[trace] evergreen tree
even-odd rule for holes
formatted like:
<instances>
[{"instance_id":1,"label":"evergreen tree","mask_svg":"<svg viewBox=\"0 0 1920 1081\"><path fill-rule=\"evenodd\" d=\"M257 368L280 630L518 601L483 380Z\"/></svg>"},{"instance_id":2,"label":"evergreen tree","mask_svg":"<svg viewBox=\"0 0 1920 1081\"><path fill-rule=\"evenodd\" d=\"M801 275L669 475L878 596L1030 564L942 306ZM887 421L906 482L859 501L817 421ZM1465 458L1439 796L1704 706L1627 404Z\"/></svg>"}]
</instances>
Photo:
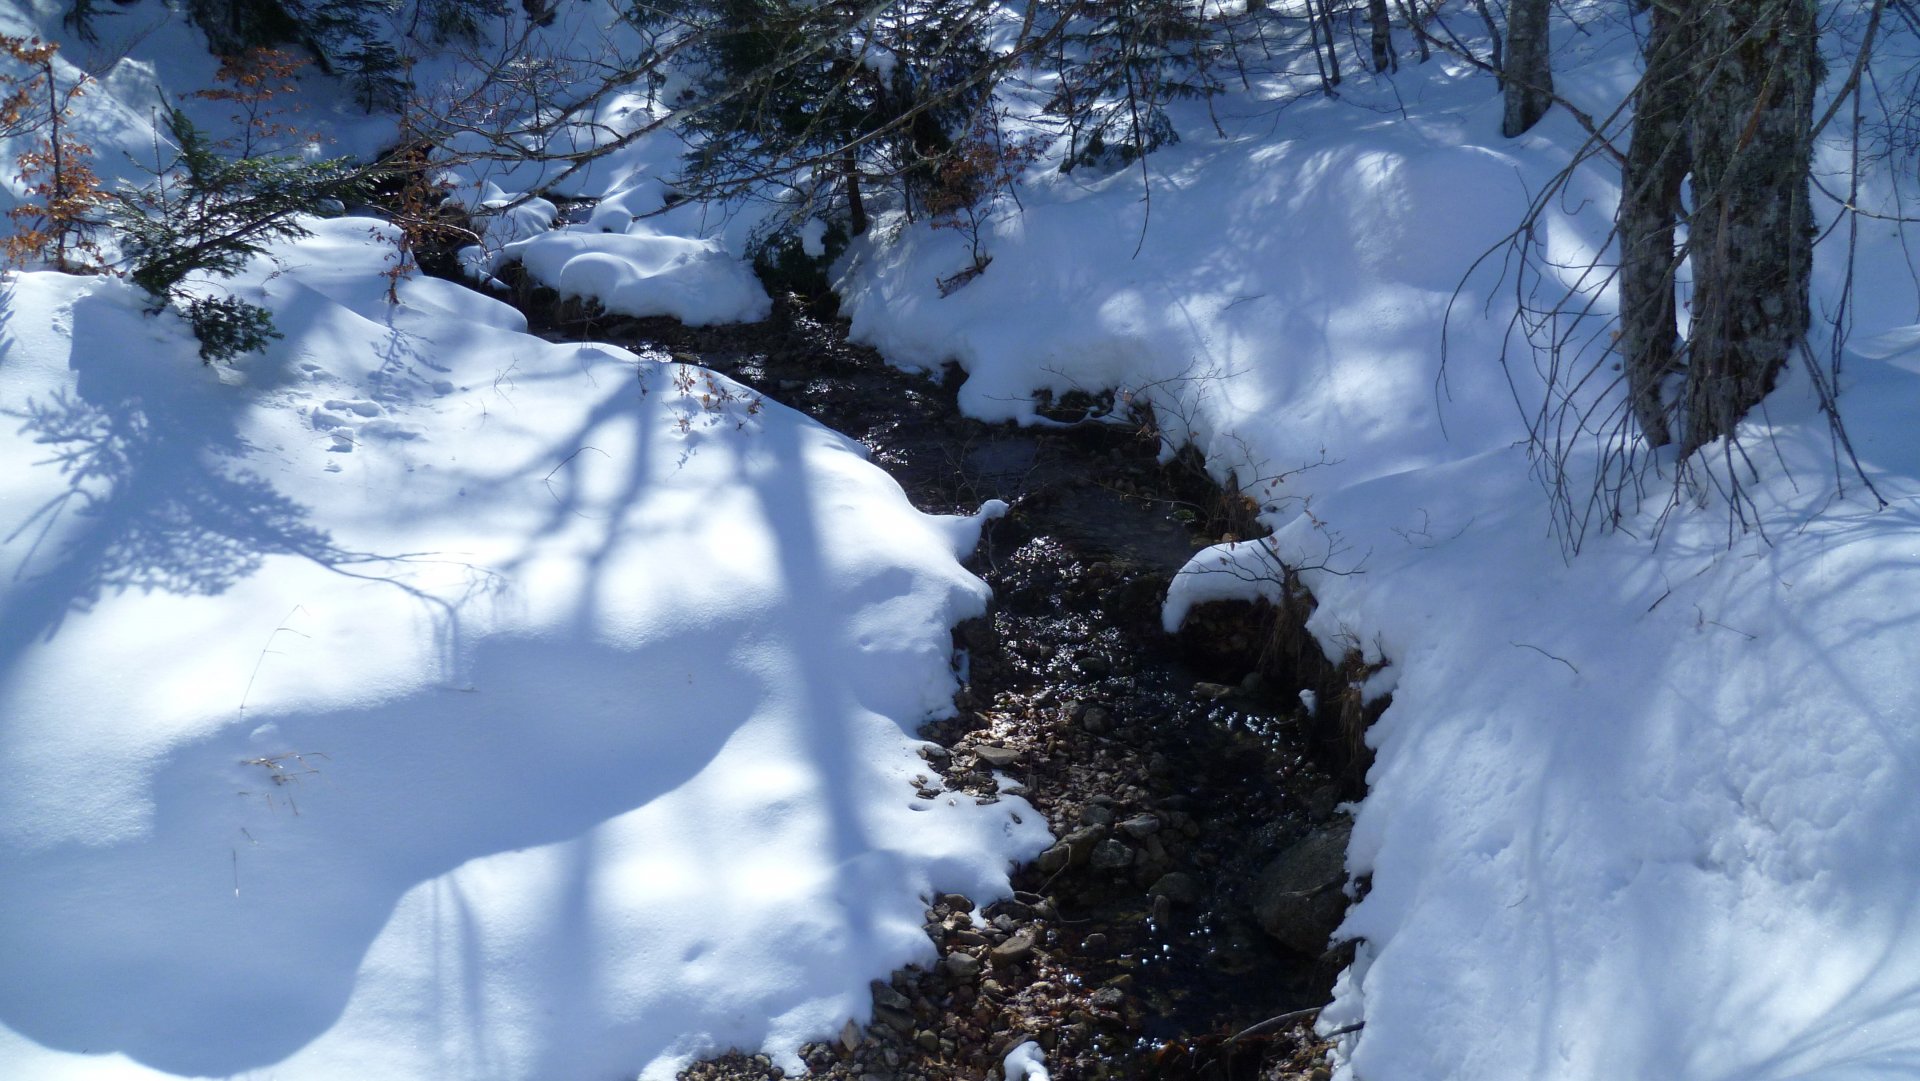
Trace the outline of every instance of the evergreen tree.
<instances>
[{"instance_id":1,"label":"evergreen tree","mask_svg":"<svg viewBox=\"0 0 1920 1081\"><path fill-rule=\"evenodd\" d=\"M1062 169L1085 165L1109 168L1124 165L1160 147L1177 143L1180 137L1166 110L1175 100L1207 98L1219 89L1207 71L1218 46L1197 10L1181 0L1088 0L1047 11L1057 20L1054 42L1058 87L1046 109L1067 122L1073 147Z\"/></svg>"},{"instance_id":2,"label":"evergreen tree","mask_svg":"<svg viewBox=\"0 0 1920 1081\"><path fill-rule=\"evenodd\" d=\"M638 22L652 27L672 18L696 26L691 58L703 71L683 128L696 144L681 182L696 197L734 196L772 179L801 185L815 205L833 205L856 236L866 229L865 182L898 182L910 198L922 198L939 176L939 162L988 94L991 64L981 36L990 7L981 1L903 0L877 8L836 0L820 5L799 0L697 0L689 6L635 12Z\"/></svg>"},{"instance_id":3,"label":"evergreen tree","mask_svg":"<svg viewBox=\"0 0 1920 1081\"><path fill-rule=\"evenodd\" d=\"M316 212L326 200L356 197L365 189L368 175L343 161L308 162L292 156L228 157L176 107L165 118L175 157L158 169L153 185L116 194L111 211L130 279L148 293L158 308L181 302L201 342L201 356L209 362L227 360L264 345L273 334L266 310L234 298L198 298L185 289L190 276L230 277L274 241L310 235L297 216Z\"/></svg>"}]
</instances>

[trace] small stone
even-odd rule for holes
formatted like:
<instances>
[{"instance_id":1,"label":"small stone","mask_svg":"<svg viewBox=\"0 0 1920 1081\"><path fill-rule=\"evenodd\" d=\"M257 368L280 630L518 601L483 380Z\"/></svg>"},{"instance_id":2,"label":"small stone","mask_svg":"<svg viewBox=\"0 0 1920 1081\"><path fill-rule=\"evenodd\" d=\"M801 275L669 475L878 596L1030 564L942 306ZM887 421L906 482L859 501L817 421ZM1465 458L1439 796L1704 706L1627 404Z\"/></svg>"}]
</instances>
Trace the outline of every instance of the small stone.
<instances>
[{"instance_id":1,"label":"small stone","mask_svg":"<svg viewBox=\"0 0 1920 1081\"><path fill-rule=\"evenodd\" d=\"M948 943L964 946L977 946L986 945L989 940L983 935L973 930L961 929L948 931L947 937Z\"/></svg>"},{"instance_id":2,"label":"small stone","mask_svg":"<svg viewBox=\"0 0 1920 1081\"><path fill-rule=\"evenodd\" d=\"M1093 706L1085 710L1080 719L1081 726L1091 734L1101 734L1107 731L1111 726L1111 713L1103 707Z\"/></svg>"},{"instance_id":3,"label":"small stone","mask_svg":"<svg viewBox=\"0 0 1920 1081\"><path fill-rule=\"evenodd\" d=\"M1127 818L1116 825L1117 830L1137 839L1143 839L1160 831L1162 824L1158 817L1147 812Z\"/></svg>"},{"instance_id":4,"label":"small stone","mask_svg":"<svg viewBox=\"0 0 1920 1081\"><path fill-rule=\"evenodd\" d=\"M1082 948L1090 952L1104 951L1108 945L1108 937L1105 933L1096 932L1087 935L1082 942Z\"/></svg>"},{"instance_id":5,"label":"small stone","mask_svg":"<svg viewBox=\"0 0 1920 1081\"><path fill-rule=\"evenodd\" d=\"M979 959L965 952L955 952L947 955L944 960L944 964L950 974L959 980L970 980L980 973L982 965Z\"/></svg>"},{"instance_id":6,"label":"small stone","mask_svg":"<svg viewBox=\"0 0 1920 1081\"><path fill-rule=\"evenodd\" d=\"M1063 843L1058 843L1043 851L1035 860L1036 867L1044 874L1054 874L1067 867L1071 859L1071 847Z\"/></svg>"},{"instance_id":7,"label":"small stone","mask_svg":"<svg viewBox=\"0 0 1920 1081\"><path fill-rule=\"evenodd\" d=\"M1024 959L1034 951L1035 943L1032 930L1022 929L1013 934L1004 942L992 949L991 954L993 961L997 964L1012 964Z\"/></svg>"},{"instance_id":8,"label":"small stone","mask_svg":"<svg viewBox=\"0 0 1920 1081\"><path fill-rule=\"evenodd\" d=\"M1151 896L1168 898L1171 902L1181 905L1194 905L1200 900L1202 893L1199 883L1192 875L1177 871L1164 874L1149 887L1148 892Z\"/></svg>"},{"instance_id":9,"label":"small stone","mask_svg":"<svg viewBox=\"0 0 1920 1081\"><path fill-rule=\"evenodd\" d=\"M1117 1010L1125 1000L1125 992L1118 988L1109 986L1100 989L1091 996L1091 1004L1096 1008L1108 1010Z\"/></svg>"},{"instance_id":10,"label":"small stone","mask_svg":"<svg viewBox=\"0 0 1920 1081\"><path fill-rule=\"evenodd\" d=\"M915 1026L914 1018L906 1011L885 1006L875 1006L875 1020L901 1033L911 1032Z\"/></svg>"},{"instance_id":11,"label":"small stone","mask_svg":"<svg viewBox=\"0 0 1920 1081\"><path fill-rule=\"evenodd\" d=\"M981 983L980 988L981 993L990 996L997 997L1005 993L1004 987L996 981L992 979L987 979Z\"/></svg>"},{"instance_id":12,"label":"small stone","mask_svg":"<svg viewBox=\"0 0 1920 1081\"><path fill-rule=\"evenodd\" d=\"M1193 696L1200 699L1217 700L1227 697L1235 693L1236 688L1226 684L1202 681L1194 684L1192 690Z\"/></svg>"},{"instance_id":13,"label":"small stone","mask_svg":"<svg viewBox=\"0 0 1920 1081\"><path fill-rule=\"evenodd\" d=\"M950 753L947 749L937 744L930 743L922 746L919 750L920 757L930 762L944 762L949 759Z\"/></svg>"},{"instance_id":14,"label":"small stone","mask_svg":"<svg viewBox=\"0 0 1920 1081\"><path fill-rule=\"evenodd\" d=\"M939 903L947 905L952 911L964 913L971 912L976 908L974 902L965 895L954 893L940 895L938 899Z\"/></svg>"},{"instance_id":15,"label":"small stone","mask_svg":"<svg viewBox=\"0 0 1920 1081\"><path fill-rule=\"evenodd\" d=\"M1162 926L1167 925L1171 920L1173 904L1170 898L1165 895L1153 896L1152 903L1152 917L1155 923Z\"/></svg>"},{"instance_id":16,"label":"small stone","mask_svg":"<svg viewBox=\"0 0 1920 1081\"><path fill-rule=\"evenodd\" d=\"M1098 870L1118 870L1131 866L1134 858L1133 850L1124 843L1116 839L1109 838L1095 847L1090 858L1091 865Z\"/></svg>"},{"instance_id":17,"label":"small stone","mask_svg":"<svg viewBox=\"0 0 1920 1081\"><path fill-rule=\"evenodd\" d=\"M861 1040L860 1028L850 1018L843 1027L839 1035L839 1043L850 1053L859 1047Z\"/></svg>"},{"instance_id":18,"label":"small stone","mask_svg":"<svg viewBox=\"0 0 1920 1081\"><path fill-rule=\"evenodd\" d=\"M1110 825L1114 819L1114 814L1110 808L1095 804L1089 804L1080 811L1080 819L1084 824L1093 825Z\"/></svg>"},{"instance_id":19,"label":"small stone","mask_svg":"<svg viewBox=\"0 0 1920 1081\"><path fill-rule=\"evenodd\" d=\"M924 1050L931 1053L939 1051L939 1039L938 1034L930 1030L921 1030L914 1037L915 1043Z\"/></svg>"},{"instance_id":20,"label":"small stone","mask_svg":"<svg viewBox=\"0 0 1920 1081\"><path fill-rule=\"evenodd\" d=\"M1070 723L1079 723L1089 707L1086 703L1078 700L1068 700L1062 704L1060 713L1063 719Z\"/></svg>"},{"instance_id":21,"label":"small stone","mask_svg":"<svg viewBox=\"0 0 1920 1081\"><path fill-rule=\"evenodd\" d=\"M1007 768L1019 759L1021 753L1018 749L987 745L975 745L972 749L975 755L994 768Z\"/></svg>"},{"instance_id":22,"label":"small stone","mask_svg":"<svg viewBox=\"0 0 1920 1081\"><path fill-rule=\"evenodd\" d=\"M1168 851L1158 835L1149 835L1144 840L1144 845L1149 861L1162 865L1168 861Z\"/></svg>"},{"instance_id":23,"label":"small stone","mask_svg":"<svg viewBox=\"0 0 1920 1081\"><path fill-rule=\"evenodd\" d=\"M912 1001L888 984L880 981L872 981L871 986L874 1002L879 1006L901 1011L911 1010Z\"/></svg>"}]
</instances>

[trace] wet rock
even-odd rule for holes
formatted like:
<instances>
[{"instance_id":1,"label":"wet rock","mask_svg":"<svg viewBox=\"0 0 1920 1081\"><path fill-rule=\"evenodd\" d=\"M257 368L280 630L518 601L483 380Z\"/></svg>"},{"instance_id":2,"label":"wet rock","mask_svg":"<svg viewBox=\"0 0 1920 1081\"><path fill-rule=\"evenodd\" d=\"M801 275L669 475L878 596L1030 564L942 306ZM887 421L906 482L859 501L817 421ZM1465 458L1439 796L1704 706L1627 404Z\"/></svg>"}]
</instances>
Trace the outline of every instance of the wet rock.
<instances>
[{"instance_id":1,"label":"wet rock","mask_svg":"<svg viewBox=\"0 0 1920 1081\"><path fill-rule=\"evenodd\" d=\"M947 955L943 962L948 972L958 980L969 981L979 974L983 966L979 959L965 952L955 952Z\"/></svg>"},{"instance_id":2,"label":"wet rock","mask_svg":"<svg viewBox=\"0 0 1920 1081\"><path fill-rule=\"evenodd\" d=\"M1149 887L1148 892L1151 896L1168 898L1174 904L1189 906L1198 903L1202 896L1202 890L1197 880L1190 874L1176 871L1164 874Z\"/></svg>"},{"instance_id":3,"label":"wet rock","mask_svg":"<svg viewBox=\"0 0 1920 1081\"><path fill-rule=\"evenodd\" d=\"M871 986L875 1005L905 1012L911 1009L911 1001L888 984L880 981L872 981Z\"/></svg>"},{"instance_id":4,"label":"wet rock","mask_svg":"<svg viewBox=\"0 0 1920 1081\"><path fill-rule=\"evenodd\" d=\"M1324 952L1348 905L1341 888L1346 881L1345 856L1351 833L1351 820L1341 818L1286 848L1261 872L1256 885L1254 912L1265 932L1297 952L1316 956Z\"/></svg>"},{"instance_id":5,"label":"wet rock","mask_svg":"<svg viewBox=\"0 0 1920 1081\"><path fill-rule=\"evenodd\" d=\"M976 745L971 748L976 756L994 768L1005 768L1017 762L1021 755L1018 749L987 745Z\"/></svg>"},{"instance_id":6,"label":"wet rock","mask_svg":"<svg viewBox=\"0 0 1920 1081\"><path fill-rule=\"evenodd\" d=\"M1005 941L991 950L991 957L994 962L1002 965L1015 963L1031 955L1035 947L1035 940L1032 930L1022 929L1013 934Z\"/></svg>"},{"instance_id":7,"label":"wet rock","mask_svg":"<svg viewBox=\"0 0 1920 1081\"><path fill-rule=\"evenodd\" d=\"M1132 865L1134 858L1133 850L1123 842L1116 839L1109 838L1095 846L1090 857L1090 864L1094 869L1109 871L1123 869Z\"/></svg>"},{"instance_id":8,"label":"wet rock","mask_svg":"<svg viewBox=\"0 0 1920 1081\"><path fill-rule=\"evenodd\" d=\"M1066 868L1085 866L1091 858L1099 842L1107 837L1107 827L1102 824L1093 824L1074 831L1040 855L1036 862L1043 872L1051 874Z\"/></svg>"}]
</instances>

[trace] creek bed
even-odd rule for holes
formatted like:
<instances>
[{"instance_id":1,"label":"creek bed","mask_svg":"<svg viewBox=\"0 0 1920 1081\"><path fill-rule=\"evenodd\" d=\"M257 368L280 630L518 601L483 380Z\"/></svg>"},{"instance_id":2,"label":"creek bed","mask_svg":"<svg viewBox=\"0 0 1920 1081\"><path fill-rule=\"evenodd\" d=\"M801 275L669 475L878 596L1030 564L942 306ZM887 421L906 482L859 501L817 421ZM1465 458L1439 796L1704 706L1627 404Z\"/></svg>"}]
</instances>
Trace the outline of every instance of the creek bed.
<instances>
[{"instance_id":1,"label":"creek bed","mask_svg":"<svg viewBox=\"0 0 1920 1081\"><path fill-rule=\"evenodd\" d=\"M876 1022L803 1052L817 1076L870 1080L996 1077L1006 1050L1029 1037L1043 1044L1054 1078L1322 1078L1327 1072L1309 1017L1235 1042L1226 1038L1268 1018L1324 1004L1345 955L1289 948L1270 933L1262 907L1279 856L1340 828L1339 802L1359 794L1300 701L1297 683L1260 660L1269 636L1255 608L1220 610L1177 639L1162 632L1158 610L1169 579L1195 548L1252 528L1248 508L1187 463L1156 464L1156 438L1139 427L1092 422L1057 428L994 427L961 417L954 403L955 372L942 380L900 371L845 340L844 327L789 299L761 324L690 329L669 320L604 317L534 291L519 297L549 338L606 341L712 367L863 442L925 512L970 512L987 499L1005 499L1013 510L989 528L970 566L994 588L994 610L954 632L965 679L957 715L922 732L947 750L927 757L939 789L993 800L1010 783L1046 815L1061 845L1015 875L1016 898L975 913L970 898L935 898L926 916L943 961L875 985ZM765 1059L734 1054L690 1068L686 1076L714 1081L777 1076ZM1338 919L1338 881L1280 895L1309 893ZM1098 403L1061 402L1061 416L1094 412Z\"/></svg>"}]
</instances>

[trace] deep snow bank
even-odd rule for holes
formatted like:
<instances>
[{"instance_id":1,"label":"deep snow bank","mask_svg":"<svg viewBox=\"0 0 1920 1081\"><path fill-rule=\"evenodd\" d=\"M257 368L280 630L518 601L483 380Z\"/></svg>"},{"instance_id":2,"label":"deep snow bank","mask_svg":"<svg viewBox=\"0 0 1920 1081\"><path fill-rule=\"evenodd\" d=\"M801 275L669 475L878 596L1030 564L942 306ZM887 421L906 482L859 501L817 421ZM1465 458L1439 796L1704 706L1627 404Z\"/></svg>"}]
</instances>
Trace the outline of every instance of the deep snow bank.
<instances>
[{"instance_id":1,"label":"deep snow bank","mask_svg":"<svg viewBox=\"0 0 1920 1081\"><path fill-rule=\"evenodd\" d=\"M115 281L28 273L6 281L0 381L10 429L0 448L0 759L0 1075L39 1079L262 1074L315 1080L667 1076L692 1055L736 1046L781 1056L869 1009L868 980L933 952L919 924L929 891L1004 892L1009 863L1045 845L1044 822L1019 800L913 799L917 722L950 707L949 626L983 608L986 588L955 562L977 539L978 521L921 516L857 445L714 374L598 346L555 346L527 336L512 310L440 281L409 281L388 305L377 224L342 218L239 285L272 308L286 339L217 380L176 320L144 317L137 292Z\"/></svg>"},{"instance_id":2,"label":"deep snow bank","mask_svg":"<svg viewBox=\"0 0 1920 1081\"><path fill-rule=\"evenodd\" d=\"M1648 1078L1908 1077L1920 1062L1920 935L1908 917L1920 888L1920 815L1909 795L1920 782L1920 678L1905 659L1920 653L1920 566L1913 558L1920 455L1910 418L1920 395L1913 303L1895 226L1864 229L1854 322L1856 345L1841 392L1855 442L1890 508L1876 512L1855 481L1838 496L1830 435L1803 377L1787 381L1746 431L1761 472L1748 486L1771 542L1730 533L1725 503L1685 498L1663 519L1672 476L1653 478L1647 509L1565 562L1527 458L1519 410L1544 394L1532 352L1510 334L1516 299L1499 257L1472 274L1585 139L1561 112L1521 139L1500 139L1493 86L1436 62L1271 115L1254 103L1221 103L1226 139L1192 115L1186 144L1151 156L1151 201L1136 170L1097 178L1037 171L984 237L991 267L947 298L933 284L968 263L960 237L915 226L857 251L840 282L856 334L907 365L956 360L968 371L962 402L983 417L1030 420L1036 391L1113 388L1151 405L1171 444L1189 439L1263 504L1277 537L1204 554L1174 585L1169 621L1198 599L1271 589L1276 555L1300 567L1320 603L1312 627L1332 655L1353 647L1392 664L1373 691L1394 685L1394 702L1369 737L1377 754L1348 867L1372 882L1341 934L1365 939L1322 1024L1366 1026L1342 1040L1342 1075L1370 1080ZM1540 216L1534 265L1565 287L1605 253L1618 175L1593 158ZM1584 5L1581 33L1557 33L1556 83L1597 116L1608 116L1634 75L1632 30L1613 9ZM1844 266L1834 243L1822 247L1816 310L1834 311ZM1602 319L1616 300L1601 288L1588 297Z\"/></svg>"}]
</instances>

